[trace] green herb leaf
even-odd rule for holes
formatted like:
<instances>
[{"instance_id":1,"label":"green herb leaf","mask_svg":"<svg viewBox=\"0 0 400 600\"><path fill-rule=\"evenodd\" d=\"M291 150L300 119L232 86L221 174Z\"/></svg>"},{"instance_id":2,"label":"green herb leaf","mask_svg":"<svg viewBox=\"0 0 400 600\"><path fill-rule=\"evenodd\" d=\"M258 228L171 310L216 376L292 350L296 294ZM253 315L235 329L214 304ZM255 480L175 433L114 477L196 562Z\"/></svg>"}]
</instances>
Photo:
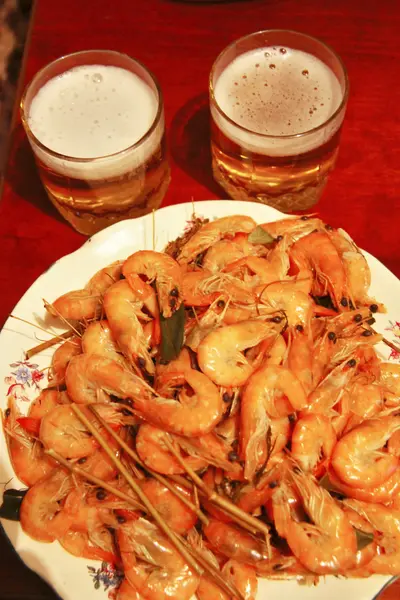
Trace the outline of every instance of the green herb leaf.
<instances>
[{"instance_id":1,"label":"green herb leaf","mask_svg":"<svg viewBox=\"0 0 400 600\"><path fill-rule=\"evenodd\" d=\"M169 318L164 318L161 314L160 318L161 338L161 360L166 361L170 361L174 359L178 356L183 345L184 333L185 315L184 304L182 303L178 310Z\"/></svg>"},{"instance_id":2,"label":"green herb leaf","mask_svg":"<svg viewBox=\"0 0 400 600\"><path fill-rule=\"evenodd\" d=\"M363 550L363 549L374 541L374 537L372 533L366 532L354 527L353 528L355 531L357 543L357 551L359 551Z\"/></svg>"},{"instance_id":3,"label":"green herb leaf","mask_svg":"<svg viewBox=\"0 0 400 600\"><path fill-rule=\"evenodd\" d=\"M268 233L262 226L258 226L248 235L248 241L253 244L270 244L274 242L275 238Z\"/></svg>"},{"instance_id":4,"label":"green herb leaf","mask_svg":"<svg viewBox=\"0 0 400 600\"><path fill-rule=\"evenodd\" d=\"M17 490L11 489L5 491L3 497L3 503L0 508L0 517L8 520L17 521L21 520L19 514L22 501L27 491L28 490Z\"/></svg>"}]
</instances>

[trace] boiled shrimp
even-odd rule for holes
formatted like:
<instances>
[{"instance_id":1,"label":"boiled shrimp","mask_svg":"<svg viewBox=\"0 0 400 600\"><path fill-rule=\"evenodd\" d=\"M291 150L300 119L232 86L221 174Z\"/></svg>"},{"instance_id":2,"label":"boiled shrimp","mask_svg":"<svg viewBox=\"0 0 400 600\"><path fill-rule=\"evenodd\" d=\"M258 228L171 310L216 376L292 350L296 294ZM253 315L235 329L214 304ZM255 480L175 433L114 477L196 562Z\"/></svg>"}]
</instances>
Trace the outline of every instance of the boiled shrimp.
<instances>
[{"instance_id":1,"label":"boiled shrimp","mask_svg":"<svg viewBox=\"0 0 400 600\"><path fill-rule=\"evenodd\" d=\"M52 304L46 304L45 307L53 316L60 316L68 320L90 320L99 316L101 312L103 296L107 289L120 278L122 270L122 261L117 261L97 272L89 281L84 289L75 291L69 292L56 299Z\"/></svg>"},{"instance_id":2,"label":"boiled shrimp","mask_svg":"<svg viewBox=\"0 0 400 600\"><path fill-rule=\"evenodd\" d=\"M245 463L245 478L251 480L258 469L263 466L268 456L268 431L270 431L270 445L275 442L275 451L279 452L286 444L290 435L290 425L288 419L277 419L277 417L285 417L295 410L300 410L307 405L307 397L299 380L287 368L271 365L266 365L254 373L249 380L242 397L241 408L241 455ZM281 407L276 405L276 398L279 394L284 395L289 400ZM274 441L273 439L272 426L278 422L282 425Z\"/></svg>"},{"instance_id":3,"label":"boiled shrimp","mask_svg":"<svg viewBox=\"0 0 400 600\"><path fill-rule=\"evenodd\" d=\"M17 420L22 416L17 409L14 399L10 399L8 408L3 415L2 420L10 458L14 471L19 480L30 487L43 478L49 475L57 465L53 460L44 454L42 445L21 426Z\"/></svg>"},{"instance_id":4,"label":"boiled shrimp","mask_svg":"<svg viewBox=\"0 0 400 600\"><path fill-rule=\"evenodd\" d=\"M320 414L324 414L332 416L332 409L340 400L343 395L346 388L350 383L355 375L357 363L356 359L351 359L348 361L340 364L329 372L326 376L312 392L308 398L307 412Z\"/></svg>"},{"instance_id":5,"label":"boiled shrimp","mask_svg":"<svg viewBox=\"0 0 400 600\"><path fill-rule=\"evenodd\" d=\"M300 418L296 423L292 434L291 445L291 455L297 461L304 471L316 474L316 470L327 464L331 456L337 440L335 432L328 418L322 415L307 414Z\"/></svg>"},{"instance_id":6,"label":"boiled shrimp","mask_svg":"<svg viewBox=\"0 0 400 600\"><path fill-rule=\"evenodd\" d=\"M216 220L203 225L190 239L182 248L177 259L178 263L182 264L191 263L200 254L207 250L217 242L225 237L233 235L240 232L249 233L256 227L256 223L252 218L243 216L228 216Z\"/></svg>"},{"instance_id":7,"label":"boiled shrimp","mask_svg":"<svg viewBox=\"0 0 400 600\"><path fill-rule=\"evenodd\" d=\"M152 251L138 251L133 254L124 262L122 271L133 291L140 282L140 276L146 276L149 282L155 281L161 314L166 318L170 317L180 306L182 299L182 274L178 263L171 257L163 253Z\"/></svg>"},{"instance_id":8,"label":"boiled shrimp","mask_svg":"<svg viewBox=\"0 0 400 600\"><path fill-rule=\"evenodd\" d=\"M79 404L84 404L109 401L109 395L110 393L120 398L132 398L147 392L143 381L117 362L103 356L82 354L73 358L70 362L66 374L66 384L68 392L72 400Z\"/></svg>"},{"instance_id":9,"label":"boiled shrimp","mask_svg":"<svg viewBox=\"0 0 400 600\"><path fill-rule=\"evenodd\" d=\"M154 374L154 365L149 354L146 341L140 319L148 321L149 317L141 311L144 305L142 296L136 294L126 280L121 280L110 287L107 291L104 297L104 308L112 334L121 351L129 363L139 368L145 368L148 374ZM149 285L149 294L155 294Z\"/></svg>"},{"instance_id":10,"label":"boiled shrimp","mask_svg":"<svg viewBox=\"0 0 400 600\"><path fill-rule=\"evenodd\" d=\"M149 468L159 473L167 475L180 474L185 472L184 468L171 453L168 449L164 441L165 435L164 431L149 424L144 424L140 426L136 439L136 449L143 463ZM185 456L185 461L192 469L197 470L204 468L207 464L203 458L199 457L189 457ZM179 452L179 445L176 450Z\"/></svg>"},{"instance_id":11,"label":"boiled shrimp","mask_svg":"<svg viewBox=\"0 0 400 600\"><path fill-rule=\"evenodd\" d=\"M259 302L270 307L277 311L282 311L285 315L289 327L293 328L300 325L304 330L308 331L313 314L311 301L308 295L298 289L298 285L294 282L290 281L280 281L255 288Z\"/></svg>"},{"instance_id":12,"label":"boiled shrimp","mask_svg":"<svg viewBox=\"0 0 400 600\"><path fill-rule=\"evenodd\" d=\"M69 405L62 405L56 407L43 417L40 427L39 437L41 441L46 449L51 449L67 459L73 458L77 459L88 456L94 452L98 446L97 443L78 418ZM92 415L88 412L87 416L88 418Z\"/></svg>"},{"instance_id":13,"label":"boiled shrimp","mask_svg":"<svg viewBox=\"0 0 400 600\"><path fill-rule=\"evenodd\" d=\"M139 519L122 524L117 531L117 538L126 577L132 586L147 600L165 600L178 597L182 600L189 600L195 592L198 586L199 580L198 576L194 575L175 547L171 544L155 525L143 519ZM142 557L146 563L138 562Z\"/></svg>"},{"instance_id":14,"label":"boiled shrimp","mask_svg":"<svg viewBox=\"0 0 400 600\"><path fill-rule=\"evenodd\" d=\"M290 217L269 223L259 225L272 236L276 238L280 236L284 236L292 243L316 230L322 230L324 226L320 218L305 216L303 217Z\"/></svg>"},{"instance_id":15,"label":"boiled shrimp","mask_svg":"<svg viewBox=\"0 0 400 600\"><path fill-rule=\"evenodd\" d=\"M61 470L56 470L54 473L42 479L30 487L23 499L20 511L20 520L22 528L27 535L38 541L49 543L64 535L71 525L71 519L65 514L60 503L68 494L72 486L72 479Z\"/></svg>"},{"instance_id":16,"label":"boiled shrimp","mask_svg":"<svg viewBox=\"0 0 400 600\"><path fill-rule=\"evenodd\" d=\"M356 245L349 235L341 229L329 232L329 236L337 251L342 260L350 293L353 303L356 307L361 306L370 306L372 303L379 307L378 303L372 298L368 296L368 293L371 282L371 272L367 261L364 255ZM380 305L380 309L384 311L383 305Z\"/></svg>"},{"instance_id":17,"label":"boiled shrimp","mask_svg":"<svg viewBox=\"0 0 400 600\"><path fill-rule=\"evenodd\" d=\"M367 565L367 570L371 573L386 575L397 575L400 571L400 511L377 504L369 503L356 500L345 500L344 504L355 511L370 523L376 533L375 540L378 546L378 552Z\"/></svg>"},{"instance_id":18,"label":"boiled shrimp","mask_svg":"<svg viewBox=\"0 0 400 600\"><path fill-rule=\"evenodd\" d=\"M82 337L82 349L85 354L94 354L104 356L120 363L124 367L129 368L129 363L122 354L112 334L108 321L104 320L91 322L86 329Z\"/></svg>"},{"instance_id":19,"label":"boiled shrimp","mask_svg":"<svg viewBox=\"0 0 400 600\"><path fill-rule=\"evenodd\" d=\"M312 232L299 240L291 247L291 255L300 265L304 264L312 269L318 282L321 284L322 288L317 295L322 295L329 293L336 307L339 311L343 311L348 308L350 299L349 290L347 284L346 273L341 259L335 247L326 233L322 232Z\"/></svg>"},{"instance_id":20,"label":"boiled shrimp","mask_svg":"<svg viewBox=\"0 0 400 600\"><path fill-rule=\"evenodd\" d=\"M140 487L155 508L169 526L178 534L183 535L187 533L197 523L197 515L186 505L171 491L161 483L154 479L145 479L140 482ZM184 488L176 486L181 495L191 501L191 494Z\"/></svg>"},{"instance_id":21,"label":"boiled shrimp","mask_svg":"<svg viewBox=\"0 0 400 600\"><path fill-rule=\"evenodd\" d=\"M203 373L190 369L183 373L184 385L177 391L176 399L159 397L155 397L146 400L142 395L134 397L135 409L151 423L169 432L187 436L199 436L210 432L222 418L223 412L223 403L217 388L213 382Z\"/></svg>"},{"instance_id":22,"label":"boiled shrimp","mask_svg":"<svg viewBox=\"0 0 400 600\"><path fill-rule=\"evenodd\" d=\"M395 432L400 430L400 418L387 416L367 420L344 435L335 446L332 456L332 467L341 480L351 487L360 488L374 488L384 483L399 467L399 458L383 451L385 444Z\"/></svg>"},{"instance_id":23,"label":"boiled shrimp","mask_svg":"<svg viewBox=\"0 0 400 600\"><path fill-rule=\"evenodd\" d=\"M280 520L282 527L280 534L284 536L293 553L307 569L316 574L325 574L345 571L352 566L357 549L356 538L354 531L347 517L327 491L318 485L315 479L300 473L292 475L303 507L311 522L299 521L293 518L286 496L285 487L281 486L273 496L274 512Z\"/></svg>"},{"instance_id":24,"label":"boiled shrimp","mask_svg":"<svg viewBox=\"0 0 400 600\"><path fill-rule=\"evenodd\" d=\"M209 542L214 549L225 556L245 564L254 565L260 562L268 559L268 553L266 543L259 539L231 524L221 522L216 519L210 519L209 523L203 527L203 532Z\"/></svg>"},{"instance_id":25,"label":"boiled shrimp","mask_svg":"<svg viewBox=\"0 0 400 600\"><path fill-rule=\"evenodd\" d=\"M245 351L255 346L267 338L274 338L279 332L279 324L257 320L249 320L233 325L223 327L209 333L198 346L198 361L201 369L214 383L227 387L234 387L242 385L246 382L256 367L246 358Z\"/></svg>"},{"instance_id":26,"label":"boiled shrimp","mask_svg":"<svg viewBox=\"0 0 400 600\"><path fill-rule=\"evenodd\" d=\"M78 336L73 336L60 345L53 354L50 368L48 374L49 384L52 386L61 386L64 382L66 369L72 357L82 353L81 341Z\"/></svg>"}]
</instances>

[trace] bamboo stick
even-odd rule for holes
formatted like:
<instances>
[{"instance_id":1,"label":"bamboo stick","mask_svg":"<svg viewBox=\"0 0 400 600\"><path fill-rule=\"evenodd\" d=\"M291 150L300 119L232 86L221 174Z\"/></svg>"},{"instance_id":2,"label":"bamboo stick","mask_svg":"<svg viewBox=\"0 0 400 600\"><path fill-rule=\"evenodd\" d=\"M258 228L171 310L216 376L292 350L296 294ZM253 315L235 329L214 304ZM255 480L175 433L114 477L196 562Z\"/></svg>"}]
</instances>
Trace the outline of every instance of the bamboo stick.
<instances>
[{"instance_id":1,"label":"bamboo stick","mask_svg":"<svg viewBox=\"0 0 400 600\"><path fill-rule=\"evenodd\" d=\"M121 462L114 454L111 448L94 427L76 404L71 404L71 408L84 425L97 441L126 480L132 489L137 495L149 513L160 528L165 534L187 563L198 575L202 575L204 571L196 562L188 551L165 521L151 503L140 487L135 481Z\"/></svg>"},{"instance_id":2,"label":"bamboo stick","mask_svg":"<svg viewBox=\"0 0 400 600\"><path fill-rule=\"evenodd\" d=\"M146 512L145 507L136 500L127 494L112 485L89 473L84 469L72 464L65 459L53 450L51 449L44 452L60 464L66 468L72 473L88 480L111 493L130 504L135 508L144 512Z\"/></svg>"},{"instance_id":3,"label":"bamboo stick","mask_svg":"<svg viewBox=\"0 0 400 600\"><path fill-rule=\"evenodd\" d=\"M25 354L26 359L30 359L33 356L55 345L60 342L68 339L75 335L74 331L70 330L54 337L26 351Z\"/></svg>"},{"instance_id":4,"label":"bamboo stick","mask_svg":"<svg viewBox=\"0 0 400 600\"><path fill-rule=\"evenodd\" d=\"M208 524L209 520L202 511L182 494L164 477L151 469L145 465L135 451L127 445L125 441L114 431L98 413L94 406L89 405L89 408L101 424L113 438L133 460L148 472L156 479L166 487L180 499L187 507L191 509L204 524Z\"/></svg>"},{"instance_id":5,"label":"bamboo stick","mask_svg":"<svg viewBox=\"0 0 400 600\"><path fill-rule=\"evenodd\" d=\"M219 495L206 484L204 482L191 467L189 467L181 456L175 449L169 439L168 433L163 437L167 447L186 471L200 490L213 502L230 513L230 515L241 521L242 527L245 523L254 533L254 530L259 531L264 535L269 559L271 556L271 551L269 537L269 530L268 526L247 513L225 498Z\"/></svg>"}]
</instances>

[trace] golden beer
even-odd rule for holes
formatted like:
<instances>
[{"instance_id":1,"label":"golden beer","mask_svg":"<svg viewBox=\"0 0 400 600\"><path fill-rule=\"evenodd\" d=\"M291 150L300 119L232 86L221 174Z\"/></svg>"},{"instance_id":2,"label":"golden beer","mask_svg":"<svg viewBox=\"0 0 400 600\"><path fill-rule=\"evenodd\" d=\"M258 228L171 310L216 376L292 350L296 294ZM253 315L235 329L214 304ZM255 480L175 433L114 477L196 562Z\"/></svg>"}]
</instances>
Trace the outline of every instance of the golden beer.
<instances>
[{"instance_id":1,"label":"golden beer","mask_svg":"<svg viewBox=\"0 0 400 600\"><path fill-rule=\"evenodd\" d=\"M166 156L164 115L161 93L152 75L138 62L118 53L105 51L88 51L65 57L47 67L37 75L25 93L21 106L23 122L33 149L41 178L50 199L64 217L80 232L89 235L120 220L144 215L159 207L170 182L170 171Z\"/></svg>"},{"instance_id":2,"label":"golden beer","mask_svg":"<svg viewBox=\"0 0 400 600\"><path fill-rule=\"evenodd\" d=\"M344 116L348 91L347 77L339 58L328 48L319 41L295 32L273 31L254 34L236 42L222 52L215 63L210 78L211 138L213 176L233 199L256 201L270 205L284 212L306 210L313 206L318 200L336 161L341 127Z\"/></svg>"}]
</instances>

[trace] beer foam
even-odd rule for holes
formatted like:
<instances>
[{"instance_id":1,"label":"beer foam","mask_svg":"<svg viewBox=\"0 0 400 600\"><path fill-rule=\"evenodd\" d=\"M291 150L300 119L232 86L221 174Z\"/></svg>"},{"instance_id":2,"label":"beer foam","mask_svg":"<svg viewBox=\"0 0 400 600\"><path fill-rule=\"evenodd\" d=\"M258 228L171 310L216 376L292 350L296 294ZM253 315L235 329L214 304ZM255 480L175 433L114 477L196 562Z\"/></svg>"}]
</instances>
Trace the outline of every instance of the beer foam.
<instances>
[{"instance_id":1,"label":"beer foam","mask_svg":"<svg viewBox=\"0 0 400 600\"><path fill-rule=\"evenodd\" d=\"M338 108L343 97L343 91L339 81L331 69L319 59L305 52L285 47L274 46L262 48L242 54L233 60L223 71L214 85L215 100L224 113L248 132L235 128L220 116L214 109L213 116L224 133L243 147L263 154L280 155L295 154L308 151L318 146L332 136L341 124L341 120L320 131L291 141L266 139L257 134L273 136L291 136L309 131L325 123Z\"/></svg>"},{"instance_id":2,"label":"beer foam","mask_svg":"<svg viewBox=\"0 0 400 600\"><path fill-rule=\"evenodd\" d=\"M108 177L124 172L126 168L126 158L130 156L133 167L147 159L160 142L162 131L154 132L139 149L126 152L116 157L109 156L128 149L142 138L150 128L157 114L158 99L155 91L134 73L119 67L100 65L82 65L74 68L48 81L39 91L32 101L29 109L28 124L33 133L42 144L54 152L77 159L91 159L101 157L98 166L102 163L101 170L96 176L96 163L72 163L47 155L41 149L35 150L41 160L49 166L62 173L75 176L82 176L90 171L92 177L103 177L105 167ZM135 151L135 161L132 158Z\"/></svg>"}]
</instances>

